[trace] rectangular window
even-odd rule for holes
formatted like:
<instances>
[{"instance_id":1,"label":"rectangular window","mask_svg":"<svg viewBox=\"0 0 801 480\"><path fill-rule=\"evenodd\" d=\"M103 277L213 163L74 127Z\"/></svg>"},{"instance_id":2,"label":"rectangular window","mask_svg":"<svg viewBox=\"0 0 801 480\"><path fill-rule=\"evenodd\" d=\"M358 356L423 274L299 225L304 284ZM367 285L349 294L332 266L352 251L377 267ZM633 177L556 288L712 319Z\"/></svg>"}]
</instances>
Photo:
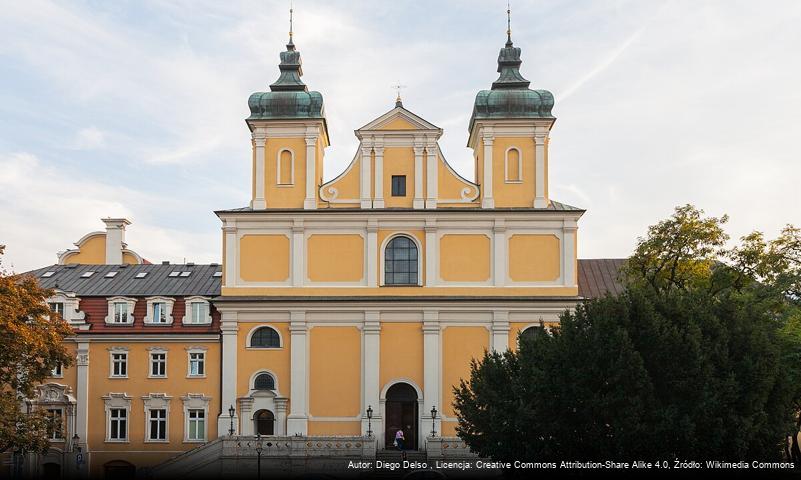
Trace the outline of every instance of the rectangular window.
<instances>
[{"instance_id":1,"label":"rectangular window","mask_svg":"<svg viewBox=\"0 0 801 480\"><path fill-rule=\"evenodd\" d=\"M62 302L50 302L49 305L51 311L57 313L63 318L64 314L64 303Z\"/></svg>"},{"instance_id":2,"label":"rectangular window","mask_svg":"<svg viewBox=\"0 0 801 480\"><path fill-rule=\"evenodd\" d=\"M205 440L205 411L201 409L188 409L188 433L187 437L189 441Z\"/></svg>"},{"instance_id":3,"label":"rectangular window","mask_svg":"<svg viewBox=\"0 0 801 480\"><path fill-rule=\"evenodd\" d=\"M113 304L114 310L114 323L129 323L129 307L128 303L124 302L116 302Z\"/></svg>"},{"instance_id":4,"label":"rectangular window","mask_svg":"<svg viewBox=\"0 0 801 480\"><path fill-rule=\"evenodd\" d=\"M112 408L110 412L109 439L112 440L127 440L127 409Z\"/></svg>"},{"instance_id":5,"label":"rectangular window","mask_svg":"<svg viewBox=\"0 0 801 480\"><path fill-rule=\"evenodd\" d=\"M47 409L47 415L50 421L47 432L49 440L60 440L64 438L63 433L63 413L61 409Z\"/></svg>"},{"instance_id":6,"label":"rectangular window","mask_svg":"<svg viewBox=\"0 0 801 480\"><path fill-rule=\"evenodd\" d=\"M148 436L149 440L153 440L157 441L162 440L166 440L166 431L167 427L166 420L166 409L151 409L149 412L149 432Z\"/></svg>"},{"instance_id":7,"label":"rectangular window","mask_svg":"<svg viewBox=\"0 0 801 480\"><path fill-rule=\"evenodd\" d=\"M199 352L194 352L189 354L189 376L203 376L205 373L205 353Z\"/></svg>"},{"instance_id":8,"label":"rectangular window","mask_svg":"<svg viewBox=\"0 0 801 480\"><path fill-rule=\"evenodd\" d=\"M127 377L127 353L112 353L112 377Z\"/></svg>"},{"instance_id":9,"label":"rectangular window","mask_svg":"<svg viewBox=\"0 0 801 480\"><path fill-rule=\"evenodd\" d=\"M63 373L63 365L59 362L53 369L51 372L51 376L54 377L62 377Z\"/></svg>"},{"instance_id":10,"label":"rectangular window","mask_svg":"<svg viewBox=\"0 0 801 480\"><path fill-rule=\"evenodd\" d=\"M151 365L150 372L152 377L166 377L166 353L151 353Z\"/></svg>"},{"instance_id":11,"label":"rectangular window","mask_svg":"<svg viewBox=\"0 0 801 480\"><path fill-rule=\"evenodd\" d=\"M394 175L391 177L392 187L392 196L402 196L400 197L406 196L406 176L398 176Z\"/></svg>"},{"instance_id":12,"label":"rectangular window","mask_svg":"<svg viewBox=\"0 0 801 480\"><path fill-rule=\"evenodd\" d=\"M153 303L153 313L152 322L154 323L167 324L166 303L161 302Z\"/></svg>"},{"instance_id":13,"label":"rectangular window","mask_svg":"<svg viewBox=\"0 0 801 480\"><path fill-rule=\"evenodd\" d=\"M196 324L202 324L207 322L208 315L209 309L208 304L204 302L191 302L191 323Z\"/></svg>"}]
</instances>

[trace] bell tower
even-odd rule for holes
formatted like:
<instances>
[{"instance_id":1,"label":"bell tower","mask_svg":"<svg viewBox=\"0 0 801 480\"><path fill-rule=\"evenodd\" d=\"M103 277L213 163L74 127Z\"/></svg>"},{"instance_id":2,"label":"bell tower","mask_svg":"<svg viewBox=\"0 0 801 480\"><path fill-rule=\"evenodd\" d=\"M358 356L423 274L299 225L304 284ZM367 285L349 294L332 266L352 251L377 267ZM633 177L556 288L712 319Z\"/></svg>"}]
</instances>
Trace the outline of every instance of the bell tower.
<instances>
[{"instance_id":1,"label":"bell tower","mask_svg":"<svg viewBox=\"0 0 801 480\"><path fill-rule=\"evenodd\" d=\"M498 78L489 90L482 90L477 94L469 127L470 134L468 146L473 149L476 166L476 180L481 186L481 208L507 208L520 207L547 208L550 203L548 191L548 146L549 134L555 120L551 112L554 102L553 94L546 90L533 90L529 88L530 82L520 74L521 48L514 47L511 37L509 12L507 8L507 42L498 55Z\"/></svg>"},{"instance_id":2,"label":"bell tower","mask_svg":"<svg viewBox=\"0 0 801 480\"><path fill-rule=\"evenodd\" d=\"M293 42L292 19L292 10L290 10L290 24L289 41L280 56L280 76L270 87L270 92L253 92L248 101L251 114L246 121L251 132L253 172L251 208L255 210L274 208L293 208L316 209L318 202L317 190L322 183L323 153L329 142L322 95L318 92L309 90L302 80L301 57Z\"/></svg>"}]
</instances>

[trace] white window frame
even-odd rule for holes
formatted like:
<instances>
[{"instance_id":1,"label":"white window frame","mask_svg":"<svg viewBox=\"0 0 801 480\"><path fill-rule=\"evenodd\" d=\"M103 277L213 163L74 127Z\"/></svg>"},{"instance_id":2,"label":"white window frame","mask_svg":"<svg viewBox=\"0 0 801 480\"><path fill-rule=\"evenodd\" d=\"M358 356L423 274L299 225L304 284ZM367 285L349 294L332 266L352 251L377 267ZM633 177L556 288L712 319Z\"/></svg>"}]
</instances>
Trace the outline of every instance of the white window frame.
<instances>
[{"instance_id":1,"label":"white window frame","mask_svg":"<svg viewBox=\"0 0 801 480\"><path fill-rule=\"evenodd\" d=\"M118 296L108 298L108 314L104 322L109 325L130 325L134 323L134 310L137 300L133 298ZM128 305L127 322L115 322L115 303L124 303Z\"/></svg>"},{"instance_id":2,"label":"white window frame","mask_svg":"<svg viewBox=\"0 0 801 480\"><path fill-rule=\"evenodd\" d=\"M103 398L105 406L106 426L106 435L105 442L110 443L129 443L131 423L131 397L124 393L110 393ZM125 419L126 423L125 438L111 439L111 427L112 423L111 412L114 409L126 410Z\"/></svg>"},{"instance_id":3,"label":"white window frame","mask_svg":"<svg viewBox=\"0 0 801 480\"><path fill-rule=\"evenodd\" d=\"M145 421L144 438L144 443L168 443L170 439L169 432L170 404L171 397L164 393L152 393L141 397L144 405L144 417ZM151 439L151 410L165 410L164 427L164 439Z\"/></svg>"},{"instance_id":4,"label":"white window frame","mask_svg":"<svg viewBox=\"0 0 801 480\"><path fill-rule=\"evenodd\" d=\"M184 436L183 441L186 443L205 443L209 437L209 428L210 424L209 417L209 405L211 398L204 394L194 393L189 393L182 397L184 414ZM189 435L190 428L189 427L190 423L189 410L202 410L204 413L204 430L202 439L192 439Z\"/></svg>"},{"instance_id":5,"label":"white window frame","mask_svg":"<svg viewBox=\"0 0 801 480\"><path fill-rule=\"evenodd\" d=\"M192 296L184 298L185 306L185 314L182 319L182 324L187 325L208 325L212 323L211 310L211 305L208 297L198 296ZM193 322L192 303L202 303L206 305L207 315L203 323L197 323Z\"/></svg>"},{"instance_id":6,"label":"white window frame","mask_svg":"<svg viewBox=\"0 0 801 480\"><path fill-rule=\"evenodd\" d=\"M148 378L163 379L168 377L168 371L167 367L168 357L168 350L160 347L152 347L148 349ZM164 355L164 361L158 363L163 363L164 369L164 375L157 375L153 374L153 364L155 363L153 357L155 355Z\"/></svg>"},{"instance_id":7,"label":"white window frame","mask_svg":"<svg viewBox=\"0 0 801 480\"><path fill-rule=\"evenodd\" d=\"M51 410L52 411L59 411L60 426L58 430L59 436L55 436L48 431L48 441L61 442L65 441L65 433L66 427L64 413L64 408L60 407L54 407L48 406L44 409L48 412L48 417ZM55 429L53 433L56 433Z\"/></svg>"},{"instance_id":8,"label":"white window frame","mask_svg":"<svg viewBox=\"0 0 801 480\"><path fill-rule=\"evenodd\" d=\"M50 377L53 378L63 378L63 366L64 365L59 362L51 371L51 373Z\"/></svg>"},{"instance_id":9,"label":"white window frame","mask_svg":"<svg viewBox=\"0 0 801 480\"><path fill-rule=\"evenodd\" d=\"M85 319L85 312L80 311L79 308L80 299L75 294L75 293L56 290L56 293L51 297L47 298L48 307L52 303L59 303L63 304L63 309L62 318L67 322L73 324L83 324Z\"/></svg>"},{"instance_id":10,"label":"white window frame","mask_svg":"<svg viewBox=\"0 0 801 480\"><path fill-rule=\"evenodd\" d=\"M158 296L146 298L147 306L147 313L144 319L144 323L148 325L167 326L173 324L173 308L175 300L173 298ZM155 317L155 304L164 304L166 315L166 322L157 321Z\"/></svg>"},{"instance_id":11,"label":"white window frame","mask_svg":"<svg viewBox=\"0 0 801 480\"><path fill-rule=\"evenodd\" d=\"M282 148L277 152L276 161L276 186L281 187L292 187L295 183L295 179L294 175L295 171L295 154L293 150L288 148ZM281 183L281 154L285 151L290 152L290 183Z\"/></svg>"},{"instance_id":12,"label":"white window frame","mask_svg":"<svg viewBox=\"0 0 801 480\"><path fill-rule=\"evenodd\" d=\"M504 173L505 183L510 183L514 184L523 183L523 154L521 149L515 146L512 146L506 149L504 157ZM509 179L509 170L508 166L509 158L509 152L513 150L517 151L518 157L518 179Z\"/></svg>"},{"instance_id":13,"label":"white window frame","mask_svg":"<svg viewBox=\"0 0 801 480\"><path fill-rule=\"evenodd\" d=\"M115 379L124 378L128 378L128 364L130 359L129 356L129 351L127 347L121 347L117 346L109 348L109 378ZM115 355L124 355L125 375L119 375L115 374L114 365L115 367Z\"/></svg>"},{"instance_id":14,"label":"white window frame","mask_svg":"<svg viewBox=\"0 0 801 480\"><path fill-rule=\"evenodd\" d=\"M207 374L206 356L208 348L204 347L193 346L187 348L187 378L206 378ZM202 360L203 372L200 374L192 374L192 355L196 354L202 354Z\"/></svg>"},{"instance_id":15,"label":"white window frame","mask_svg":"<svg viewBox=\"0 0 801 480\"><path fill-rule=\"evenodd\" d=\"M406 287L423 286L423 277L424 273L423 268L423 259L424 251L420 241L415 235L410 232L402 231L398 231L386 237L380 247L380 251L379 286L398 287ZM418 266L417 280L416 284L400 285L393 284L389 285L385 285L385 256L386 248L391 240L400 236L409 237L416 246L418 253L417 258Z\"/></svg>"}]
</instances>

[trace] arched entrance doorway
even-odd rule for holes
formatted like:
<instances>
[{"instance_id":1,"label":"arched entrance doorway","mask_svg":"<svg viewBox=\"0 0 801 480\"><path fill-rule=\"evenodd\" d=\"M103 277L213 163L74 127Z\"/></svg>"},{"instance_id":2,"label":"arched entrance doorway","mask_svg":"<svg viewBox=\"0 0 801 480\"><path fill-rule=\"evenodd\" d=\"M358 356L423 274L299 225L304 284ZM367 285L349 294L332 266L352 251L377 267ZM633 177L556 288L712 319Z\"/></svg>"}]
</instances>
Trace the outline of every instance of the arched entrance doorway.
<instances>
[{"instance_id":1,"label":"arched entrance doorway","mask_svg":"<svg viewBox=\"0 0 801 480\"><path fill-rule=\"evenodd\" d=\"M275 418L273 413L269 410L263 409L257 411L254 416L255 428L255 433L263 435L274 435Z\"/></svg>"},{"instance_id":2,"label":"arched entrance doorway","mask_svg":"<svg viewBox=\"0 0 801 480\"><path fill-rule=\"evenodd\" d=\"M104 476L106 479L119 480L133 480L136 475L136 469L134 465L128 462L120 460L114 460L104 464Z\"/></svg>"},{"instance_id":3,"label":"arched entrance doorway","mask_svg":"<svg viewBox=\"0 0 801 480\"><path fill-rule=\"evenodd\" d=\"M406 383L398 383L391 386L386 392L385 413L386 417L385 424L385 448L393 448L396 433L399 429L403 430L405 439L404 446L407 450L417 450L418 420L418 398L416 390L410 385Z\"/></svg>"}]
</instances>

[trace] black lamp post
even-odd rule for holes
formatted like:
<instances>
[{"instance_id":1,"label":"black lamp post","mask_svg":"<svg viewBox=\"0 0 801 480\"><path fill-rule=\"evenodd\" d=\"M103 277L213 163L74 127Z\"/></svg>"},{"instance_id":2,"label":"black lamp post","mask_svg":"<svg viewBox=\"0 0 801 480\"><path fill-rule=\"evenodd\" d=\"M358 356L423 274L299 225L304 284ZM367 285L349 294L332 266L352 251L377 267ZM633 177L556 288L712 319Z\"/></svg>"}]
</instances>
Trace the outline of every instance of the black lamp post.
<instances>
[{"instance_id":1,"label":"black lamp post","mask_svg":"<svg viewBox=\"0 0 801 480\"><path fill-rule=\"evenodd\" d=\"M76 454L76 470L80 471L80 466L83 462L82 448L80 445L80 439L79 434L75 433L72 438L72 452Z\"/></svg>"},{"instance_id":2,"label":"black lamp post","mask_svg":"<svg viewBox=\"0 0 801 480\"><path fill-rule=\"evenodd\" d=\"M261 478L261 456L263 449L261 434L257 433L256 441L257 463L257 479L260 480Z\"/></svg>"},{"instance_id":3,"label":"black lamp post","mask_svg":"<svg viewBox=\"0 0 801 480\"><path fill-rule=\"evenodd\" d=\"M372 409L371 405L369 405L366 411L368 422L368 429L367 433L368 437L372 437L371 421L373 413L373 409Z\"/></svg>"},{"instance_id":4,"label":"black lamp post","mask_svg":"<svg viewBox=\"0 0 801 480\"><path fill-rule=\"evenodd\" d=\"M435 422L438 411L437 412L436 406L432 406L431 412L432 422L432 429L431 436L434 437L436 436Z\"/></svg>"},{"instance_id":5,"label":"black lamp post","mask_svg":"<svg viewBox=\"0 0 801 480\"><path fill-rule=\"evenodd\" d=\"M233 436L235 430L234 427L234 420L235 408L231 405L228 410L230 420L229 435L229 436Z\"/></svg>"}]
</instances>

